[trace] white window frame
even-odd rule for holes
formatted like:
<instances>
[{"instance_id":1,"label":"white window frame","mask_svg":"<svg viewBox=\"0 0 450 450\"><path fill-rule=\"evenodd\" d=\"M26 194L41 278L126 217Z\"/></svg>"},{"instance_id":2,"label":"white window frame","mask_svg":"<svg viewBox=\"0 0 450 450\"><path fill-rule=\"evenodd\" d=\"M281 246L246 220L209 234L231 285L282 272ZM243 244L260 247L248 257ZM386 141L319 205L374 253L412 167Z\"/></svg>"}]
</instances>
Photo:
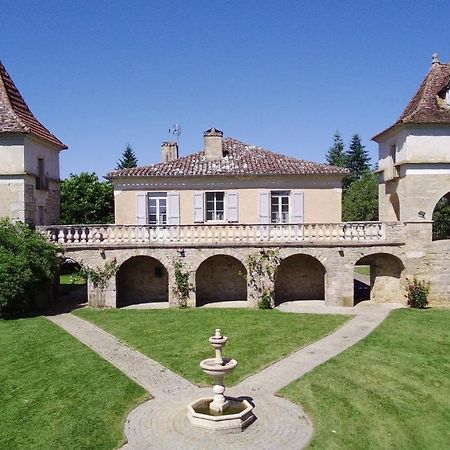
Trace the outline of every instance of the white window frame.
<instances>
[{"instance_id":1,"label":"white window frame","mask_svg":"<svg viewBox=\"0 0 450 450\"><path fill-rule=\"evenodd\" d=\"M289 190L282 190L278 191L270 191L270 223L275 224L282 224L290 222L290 214L291 202L290 198L291 194ZM278 200L277 201L276 209L275 213L277 214L277 218L274 221L273 214L274 212L273 207L274 199ZM282 199L287 197L287 211L283 211L283 204Z\"/></svg>"},{"instance_id":2,"label":"white window frame","mask_svg":"<svg viewBox=\"0 0 450 450\"><path fill-rule=\"evenodd\" d=\"M205 208L204 212L205 216L205 222L212 223L221 223L226 222L226 217L225 213L226 209L225 198L226 198L225 191L206 191L204 197L204 202ZM213 215L213 219L208 219L208 196L213 195L213 209L212 211ZM217 199L216 194L222 194L222 199L223 209L217 211L217 204L220 200ZM217 218L217 216L221 211L222 215L222 218Z\"/></svg>"},{"instance_id":3,"label":"white window frame","mask_svg":"<svg viewBox=\"0 0 450 450\"><path fill-rule=\"evenodd\" d=\"M147 192L147 223L150 225L157 226L168 225L168 201L167 192ZM161 219L162 214L160 211L162 207L160 203L161 200L165 200L165 221L162 222ZM150 209L150 202L155 199L155 204L156 210L155 214L151 214ZM152 223L150 220L150 216L156 214L156 222Z\"/></svg>"}]
</instances>

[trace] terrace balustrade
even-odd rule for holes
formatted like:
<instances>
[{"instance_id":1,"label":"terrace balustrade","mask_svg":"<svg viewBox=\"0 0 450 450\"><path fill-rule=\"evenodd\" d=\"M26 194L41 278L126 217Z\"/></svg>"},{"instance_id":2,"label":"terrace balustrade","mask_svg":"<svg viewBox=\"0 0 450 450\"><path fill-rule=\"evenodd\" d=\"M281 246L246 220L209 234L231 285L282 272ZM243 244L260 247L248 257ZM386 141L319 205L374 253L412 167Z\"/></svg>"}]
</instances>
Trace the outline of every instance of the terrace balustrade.
<instances>
[{"instance_id":1,"label":"terrace balustrade","mask_svg":"<svg viewBox=\"0 0 450 450\"><path fill-rule=\"evenodd\" d=\"M198 245L251 245L272 244L276 245L304 243L321 244L333 243L337 245L348 243L353 245L357 242L366 243L386 243L402 241L404 223L372 222L346 222L348 223L294 224L250 224L176 225L155 226L149 225L118 225L114 224L100 225L57 225L36 227L52 242L65 246L75 247L137 245Z\"/></svg>"}]
</instances>

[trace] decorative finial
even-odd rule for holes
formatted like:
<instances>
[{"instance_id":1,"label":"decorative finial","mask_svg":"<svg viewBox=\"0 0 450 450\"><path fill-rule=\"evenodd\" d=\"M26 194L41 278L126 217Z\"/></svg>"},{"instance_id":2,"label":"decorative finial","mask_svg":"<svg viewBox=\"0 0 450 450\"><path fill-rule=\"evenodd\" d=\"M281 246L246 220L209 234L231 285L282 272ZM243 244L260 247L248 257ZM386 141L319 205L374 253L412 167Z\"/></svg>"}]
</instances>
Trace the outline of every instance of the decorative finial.
<instances>
[{"instance_id":1,"label":"decorative finial","mask_svg":"<svg viewBox=\"0 0 450 450\"><path fill-rule=\"evenodd\" d=\"M432 58L432 64L439 63L438 55L437 53L433 53Z\"/></svg>"},{"instance_id":2,"label":"decorative finial","mask_svg":"<svg viewBox=\"0 0 450 450\"><path fill-rule=\"evenodd\" d=\"M221 329L215 329L215 338L219 338L223 337L221 335Z\"/></svg>"}]
</instances>

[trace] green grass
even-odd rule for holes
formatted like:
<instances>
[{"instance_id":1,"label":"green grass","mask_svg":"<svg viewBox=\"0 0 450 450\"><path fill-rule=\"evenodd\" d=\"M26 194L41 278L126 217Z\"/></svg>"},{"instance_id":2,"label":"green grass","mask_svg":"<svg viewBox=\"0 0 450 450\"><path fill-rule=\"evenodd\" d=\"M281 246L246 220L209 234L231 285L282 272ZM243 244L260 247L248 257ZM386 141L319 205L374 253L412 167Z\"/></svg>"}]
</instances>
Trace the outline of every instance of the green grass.
<instances>
[{"instance_id":1,"label":"green grass","mask_svg":"<svg viewBox=\"0 0 450 450\"><path fill-rule=\"evenodd\" d=\"M41 317L16 320L0 320L0 390L1 408L0 435L1 449L112 449L124 442L123 423L128 411L145 398L145 391L93 352L53 324Z\"/></svg>"},{"instance_id":2,"label":"green grass","mask_svg":"<svg viewBox=\"0 0 450 450\"><path fill-rule=\"evenodd\" d=\"M78 273L74 272L75 273L67 274L61 274L60 277L60 284L63 285L81 285L86 284L86 280Z\"/></svg>"},{"instance_id":3,"label":"green grass","mask_svg":"<svg viewBox=\"0 0 450 450\"><path fill-rule=\"evenodd\" d=\"M295 350L331 332L348 320L348 316L286 314L278 311L234 309L110 310L104 311L85 309L74 312L79 316L96 324L138 350L195 383L202 385L211 385L211 379L202 373L198 363L203 359L214 356L213 350L208 341L215 328L221 328L223 333L230 338L224 350L224 355L235 358L238 362L238 366L232 374L227 377L227 385L234 384L250 374L257 372L271 363L291 353Z\"/></svg>"},{"instance_id":4,"label":"green grass","mask_svg":"<svg viewBox=\"0 0 450 450\"><path fill-rule=\"evenodd\" d=\"M391 313L384 323L360 343L314 370L282 390L282 395L302 405L312 418L315 426L315 436L310 447L318 449L450 449L450 310L400 310Z\"/></svg>"},{"instance_id":5,"label":"green grass","mask_svg":"<svg viewBox=\"0 0 450 450\"><path fill-rule=\"evenodd\" d=\"M364 275L370 276L370 266L355 266L355 272L359 274Z\"/></svg>"}]
</instances>

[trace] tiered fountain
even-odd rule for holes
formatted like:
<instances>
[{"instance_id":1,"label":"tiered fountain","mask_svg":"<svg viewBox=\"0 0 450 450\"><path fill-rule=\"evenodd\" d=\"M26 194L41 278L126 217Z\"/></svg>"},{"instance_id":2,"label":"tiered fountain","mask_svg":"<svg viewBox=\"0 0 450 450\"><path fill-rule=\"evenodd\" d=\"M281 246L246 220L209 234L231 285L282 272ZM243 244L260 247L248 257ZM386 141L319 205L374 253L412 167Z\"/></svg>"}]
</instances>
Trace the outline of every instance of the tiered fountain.
<instances>
[{"instance_id":1,"label":"tiered fountain","mask_svg":"<svg viewBox=\"0 0 450 450\"><path fill-rule=\"evenodd\" d=\"M215 350L215 358L206 359L200 362L200 366L206 374L214 377L213 397L202 398L192 403L188 407L188 417L192 425L203 428L216 431L224 430L229 431L241 431L254 421L255 417L252 412L253 407L246 399L233 398L224 396L224 376L232 372L237 365L237 361L233 359L223 358L222 353L222 348L226 343L228 339L226 336L222 336L220 329L215 329L215 335L209 338L209 341Z\"/></svg>"}]
</instances>

